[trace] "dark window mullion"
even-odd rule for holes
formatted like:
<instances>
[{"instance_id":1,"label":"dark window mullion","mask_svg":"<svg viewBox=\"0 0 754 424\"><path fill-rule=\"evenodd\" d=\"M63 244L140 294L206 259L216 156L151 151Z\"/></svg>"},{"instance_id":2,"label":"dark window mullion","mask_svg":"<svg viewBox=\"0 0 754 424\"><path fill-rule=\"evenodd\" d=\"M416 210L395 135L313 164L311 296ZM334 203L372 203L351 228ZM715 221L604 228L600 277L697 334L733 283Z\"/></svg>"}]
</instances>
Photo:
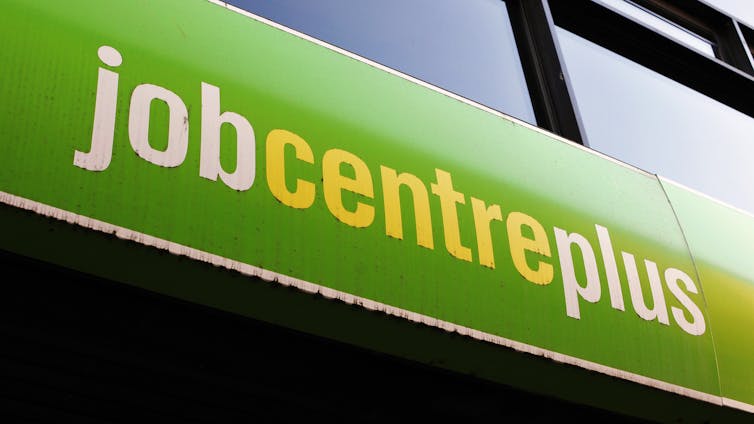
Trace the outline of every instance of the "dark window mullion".
<instances>
[{"instance_id":1,"label":"dark window mullion","mask_svg":"<svg viewBox=\"0 0 754 424\"><path fill-rule=\"evenodd\" d=\"M752 63L751 54L745 37L737 21L730 19L730 29L729 42L733 50L730 54L734 55L735 67L747 73L754 75L754 63Z\"/></svg>"},{"instance_id":2,"label":"dark window mullion","mask_svg":"<svg viewBox=\"0 0 754 424\"><path fill-rule=\"evenodd\" d=\"M750 28L744 25L734 21L739 36L746 50L746 56L749 60L753 67L754 65L754 31Z\"/></svg>"},{"instance_id":3,"label":"dark window mullion","mask_svg":"<svg viewBox=\"0 0 754 424\"><path fill-rule=\"evenodd\" d=\"M524 71L538 125L553 132L578 143L583 144L582 132L570 96L553 36L554 26L545 0L506 0L508 9Z\"/></svg>"},{"instance_id":4,"label":"dark window mullion","mask_svg":"<svg viewBox=\"0 0 754 424\"><path fill-rule=\"evenodd\" d=\"M693 32L714 42L717 57L724 62L738 69L750 74L754 74L754 69L748 58L744 47L738 33L735 20L700 2L685 0L632 0L635 2Z\"/></svg>"},{"instance_id":5,"label":"dark window mullion","mask_svg":"<svg viewBox=\"0 0 754 424\"><path fill-rule=\"evenodd\" d=\"M731 18L727 18L724 23L720 26L716 32L716 40L720 57L723 61L738 69L750 74L754 74L754 69L747 55L744 44L736 25L735 21Z\"/></svg>"}]
</instances>

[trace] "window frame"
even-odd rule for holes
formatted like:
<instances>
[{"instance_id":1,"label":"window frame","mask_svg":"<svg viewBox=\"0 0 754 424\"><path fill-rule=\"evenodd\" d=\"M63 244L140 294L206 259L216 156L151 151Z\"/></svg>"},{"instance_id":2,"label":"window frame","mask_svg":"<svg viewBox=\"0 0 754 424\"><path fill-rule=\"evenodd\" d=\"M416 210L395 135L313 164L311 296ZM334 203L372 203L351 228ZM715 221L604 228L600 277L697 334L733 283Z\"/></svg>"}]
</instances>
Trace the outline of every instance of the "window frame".
<instances>
[{"instance_id":1,"label":"window frame","mask_svg":"<svg viewBox=\"0 0 754 424\"><path fill-rule=\"evenodd\" d=\"M754 117L754 72L743 45L743 39L738 35L736 20L700 2L684 0L637 0L636 3L649 8L676 22L695 22L691 30L697 30L706 22L721 58L713 58L696 51L624 15L590 0L541 0L546 3L556 25L582 37L750 116ZM689 6L681 9L678 4ZM704 37L710 34L700 33Z\"/></svg>"}]
</instances>

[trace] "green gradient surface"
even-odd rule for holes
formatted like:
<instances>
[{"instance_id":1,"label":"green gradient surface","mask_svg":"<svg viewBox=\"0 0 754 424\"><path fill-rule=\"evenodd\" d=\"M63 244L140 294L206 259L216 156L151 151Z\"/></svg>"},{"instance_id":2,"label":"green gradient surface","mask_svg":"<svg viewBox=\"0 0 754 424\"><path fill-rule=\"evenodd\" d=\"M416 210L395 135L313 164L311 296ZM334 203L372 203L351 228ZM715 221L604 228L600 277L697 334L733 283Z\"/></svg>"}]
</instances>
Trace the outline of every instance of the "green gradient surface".
<instances>
[{"instance_id":1,"label":"green gradient surface","mask_svg":"<svg viewBox=\"0 0 754 424\"><path fill-rule=\"evenodd\" d=\"M711 333L727 331L705 311L703 294L687 294L704 312L707 329L700 337L686 333L671 317L668 325L640 318L631 302L621 250L635 255L645 299L653 305L644 260L654 261L661 272L675 267L699 282L676 218L657 179L350 58L203 0L34 2L5 0L3 10L0 93L0 190L12 194L180 244L448 322L713 395L721 395ZM221 110L235 112L249 119L256 136L256 180L249 191L235 191L221 182L199 177L202 81L221 88ZM136 156L129 142L129 101L134 88L149 82L177 93L188 109L189 152L180 167L164 168ZM542 260L554 267L554 277L549 285L533 284L518 272L512 261L505 222L491 222L495 269L480 265L470 197L500 205L503 221L512 211L531 215L545 230L552 258L528 254L530 267ZM96 173L73 165L74 151L90 151L99 61L96 50L104 44L118 49L124 63L113 70L120 75L112 161L107 169ZM343 191L343 203L348 210L360 202L374 207L375 220L363 229L341 223L326 207L322 189L322 156L332 148L356 154L367 165L374 188L373 200ZM265 138L274 128L295 132L312 147L314 165L291 159L285 164L289 189L297 177L316 184L315 204L305 210L288 207L273 197L266 180ZM580 299L580 319L568 317L554 227L585 236L594 251L600 280L600 297L594 304ZM429 192L434 249L418 246L410 194L401 192L404 239L386 236L380 165L417 176ZM465 203L457 205L461 244L471 249L472 261L459 260L446 251L440 200L429 188L436 180L436 168L448 172ZM621 282L625 311L612 308L595 224L609 229ZM154 103L150 123L150 143L155 150L166 148L168 113L163 103ZM223 128L222 166L234 167L234 131ZM746 362L721 356L721 372L753 372ZM735 398L751 402L753 389L728 383ZM580 254L574 249L575 277L583 282L586 277ZM682 306L663 283L667 309Z\"/></svg>"},{"instance_id":2,"label":"green gradient surface","mask_svg":"<svg viewBox=\"0 0 754 424\"><path fill-rule=\"evenodd\" d=\"M664 186L679 218L697 267L707 303L708 315L718 358L722 396L754 405L754 367L750 364L754 354L754 276L754 217L744 212L735 210L673 184L663 181Z\"/></svg>"}]
</instances>

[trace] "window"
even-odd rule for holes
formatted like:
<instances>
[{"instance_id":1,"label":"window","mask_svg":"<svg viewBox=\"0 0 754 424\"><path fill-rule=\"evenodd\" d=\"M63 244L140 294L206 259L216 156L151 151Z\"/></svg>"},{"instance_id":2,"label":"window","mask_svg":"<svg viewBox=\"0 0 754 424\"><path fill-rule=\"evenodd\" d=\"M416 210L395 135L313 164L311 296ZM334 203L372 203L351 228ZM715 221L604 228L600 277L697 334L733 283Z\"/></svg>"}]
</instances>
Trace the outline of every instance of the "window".
<instances>
[{"instance_id":1,"label":"window","mask_svg":"<svg viewBox=\"0 0 754 424\"><path fill-rule=\"evenodd\" d=\"M506 3L499 0L418 0L411 1L391 0L329 0L311 1L289 0L231 0L231 4L370 59L530 123L537 123L514 37Z\"/></svg>"},{"instance_id":2,"label":"window","mask_svg":"<svg viewBox=\"0 0 754 424\"><path fill-rule=\"evenodd\" d=\"M291 0L230 0L236 6L528 122L544 127L630 164L667 177L754 213L754 190L748 190L746 182L754 180L754 171L749 171L748 160L754 157L754 73L751 56L742 42L742 34L749 37L752 32L705 2L682 0L410 0L323 0L315 2Z\"/></svg>"},{"instance_id":3,"label":"window","mask_svg":"<svg viewBox=\"0 0 754 424\"><path fill-rule=\"evenodd\" d=\"M754 78L744 73L751 68L735 21L702 3L652 0L597 0L593 2L574 2L565 7L562 2L552 2L556 37L585 142L589 147L648 171L662 175L735 206L754 213L754 189L750 188L754 175L754 168L749 165L754 158L754 111L750 99L754 91ZM677 12L677 20L693 23L692 28L706 28L702 33L710 39L709 46L714 46L715 58L689 37L702 38L682 27L675 28L686 33L670 34L658 25L677 25L665 16ZM650 19L648 10L629 11L640 4L664 12ZM666 22L662 24L657 20L661 14ZM679 5L690 6L680 10Z\"/></svg>"},{"instance_id":4,"label":"window","mask_svg":"<svg viewBox=\"0 0 754 424\"><path fill-rule=\"evenodd\" d=\"M676 23L662 17L628 0L595 0L623 14L647 25L657 31L703 54L713 57L715 56L714 43Z\"/></svg>"},{"instance_id":5,"label":"window","mask_svg":"<svg viewBox=\"0 0 754 424\"><path fill-rule=\"evenodd\" d=\"M559 27L557 34L586 136L587 144L594 149L651 172L660 174L733 205L754 213L754 168L750 165L754 159L754 119L681 84Z\"/></svg>"}]
</instances>

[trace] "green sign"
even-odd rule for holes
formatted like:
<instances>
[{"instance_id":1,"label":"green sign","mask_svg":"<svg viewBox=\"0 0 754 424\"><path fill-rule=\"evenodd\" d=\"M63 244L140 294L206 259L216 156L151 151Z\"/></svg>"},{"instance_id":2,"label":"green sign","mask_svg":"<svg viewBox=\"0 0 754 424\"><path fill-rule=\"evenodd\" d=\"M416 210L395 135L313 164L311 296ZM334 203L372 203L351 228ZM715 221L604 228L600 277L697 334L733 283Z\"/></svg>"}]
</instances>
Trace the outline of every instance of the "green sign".
<instances>
[{"instance_id":1,"label":"green sign","mask_svg":"<svg viewBox=\"0 0 754 424\"><path fill-rule=\"evenodd\" d=\"M732 374L753 374L747 360L754 352L748 333L725 318L724 298L753 299L752 273L735 274L736 269L720 269L713 254L698 271L690 253L709 250L708 235L716 229L690 205L680 224L694 227L687 241L666 195L666 189L680 198L691 194L650 176L513 120L205 0L32 2L5 0L3 11L0 94L0 188L3 201L183 254L503 345L711 402L751 409L754 399L752 383L731 381ZM727 283L718 284L717 273L729 271ZM739 224L753 229L754 221L747 215ZM751 322L753 313L743 307L738 312Z\"/></svg>"}]
</instances>

